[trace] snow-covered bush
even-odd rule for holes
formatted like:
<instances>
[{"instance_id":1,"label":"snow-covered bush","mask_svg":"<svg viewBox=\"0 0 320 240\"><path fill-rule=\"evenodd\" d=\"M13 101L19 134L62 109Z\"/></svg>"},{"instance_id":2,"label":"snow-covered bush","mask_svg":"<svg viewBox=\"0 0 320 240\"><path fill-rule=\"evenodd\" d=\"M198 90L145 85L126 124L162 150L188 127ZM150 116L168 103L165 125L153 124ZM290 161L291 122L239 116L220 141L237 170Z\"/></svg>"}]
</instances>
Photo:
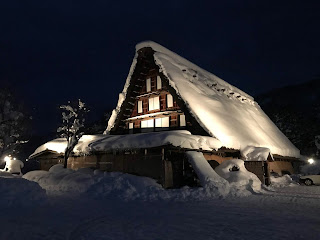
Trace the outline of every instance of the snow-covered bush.
<instances>
[{"instance_id":1,"label":"snow-covered bush","mask_svg":"<svg viewBox=\"0 0 320 240\"><path fill-rule=\"evenodd\" d=\"M230 190L231 188L233 193L238 192L238 194L244 193L242 194L247 195L248 195L253 192L259 192L261 189L261 182L258 177L254 174L248 171L247 170L244 165L244 161L239 159L233 159L231 160L227 160L223 162L217 167L215 169L216 172L230 183Z\"/></svg>"}]
</instances>

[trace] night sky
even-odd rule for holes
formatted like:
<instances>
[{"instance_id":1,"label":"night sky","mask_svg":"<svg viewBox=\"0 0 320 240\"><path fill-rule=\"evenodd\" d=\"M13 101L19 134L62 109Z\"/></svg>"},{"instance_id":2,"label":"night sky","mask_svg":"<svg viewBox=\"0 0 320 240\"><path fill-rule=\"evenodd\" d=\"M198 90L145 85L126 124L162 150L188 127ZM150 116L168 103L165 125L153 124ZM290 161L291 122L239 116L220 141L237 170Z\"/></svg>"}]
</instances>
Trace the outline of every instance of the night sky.
<instances>
[{"instance_id":1,"label":"night sky","mask_svg":"<svg viewBox=\"0 0 320 240\"><path fill-rule=\"evenodd\" d=\"M320 1L207 1L122 1L75 1L57 0L51 1L39 0L25 1L10 0L0 2L0 76L1 86L10 85L20 100L25 104L32 114L35 133L43 133L55 130L60 118L58 106L70 100L80 98L90 106L93 115L97 118L105 111L114 108L118 99L118 93L121 92L133 58L136 43L146 40L155 41L225 80L251 95L256 95L278 87L304 82L320 76Z\"/></svg>"}]
</instances>

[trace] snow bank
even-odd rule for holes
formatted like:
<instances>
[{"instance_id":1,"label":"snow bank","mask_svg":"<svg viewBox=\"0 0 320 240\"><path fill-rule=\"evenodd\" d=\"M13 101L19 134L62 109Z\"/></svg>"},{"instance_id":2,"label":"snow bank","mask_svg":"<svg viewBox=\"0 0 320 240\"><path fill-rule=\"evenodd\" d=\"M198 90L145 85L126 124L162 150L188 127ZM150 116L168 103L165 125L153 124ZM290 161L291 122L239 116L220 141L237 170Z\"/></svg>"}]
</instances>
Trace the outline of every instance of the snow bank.
<instances>
[{"instance_id":1,"label":"snow bank","mask_svg":"<svg viewBox=\"0 0 320 240\"><path fill-rule=\"evenodd\" d=\"M0 207L11 207L30 206L42 204L47 199L45 191L35 182L31 182L25 179L15 177L11 177L5 176L7 177L0 177Z\"/></svg>"},{"instance_id":2,"label":"snow bank","mask_svg":"<svg viewBox=\"0 0 320 240\"><path fill-rule=\"evenodd\" d=\"M254 174L248 171L247 170L244 165L244 161L239 159L233 159L231 160L227 160L223 162L217 167L215 169L216 172L230 183L230 187L234 192L238 192L238 194L249 195L252 193L257 193L261 191L261 182L258 177Z\"/></svg>"},{"instance_id":3,"label":"snow bank","mask_svg":"<svg viewBox=\"0 0 320 240\"><path fill-rule=\"evenodd\" d=\"M99 199L114 199L124 201L173 201L177 202L194 201L206 201L216 199L225 198L229 196L237 196L238 197L247 196L242 193L233 191L229 193L223 189L227 189L228 183L227 181L225 186L218 187L214 184L208 184L204 187L197 187L193 188L186 186L179 189L165 189L153 179L145 177L141 177L122 173L106 173L94 184L93 184L85 194L90 198Z\"/></svg>"},{"instance_id":4,"label":"snow bank","mask_svg":"<svg viewBox=\"0 0 320 240\"><path fill-rule=\"evenodd\" d=\"M271 183L271 187L282 187L295 186L299 184L293 180L290 176L286 174L287 175L284 175L280 177L278 177L270 176Z\"/></svg>"},{"instance_id":5,"label":"snow bank","mask_svg":"<svg viewBox=\"0 0 320 240\"><path fill-rule=\"evenodd\" d=\"M36 182L44 189L45 189L48 195L60 195L64 194L75 195L85 192L94 182L93 177L93 170L84 173L80 170L81 171L76 171L69 169L64 169L62 165L58 164L50 168L49 171L45 171L39 170L26 173L23 177L28 180ZM87 173L90 172L90 174Z\"/></svg>"},{"instance_id":6,"label":"snow bank","mask_svg":"<svg viewBox=\"0 0 320 240\"><path fill-rule=\"evenodd\" d=\"M38 183L46 192L50 196L77 196L82 195L89 198L102 199L115 199L123 201L132 201L136 200L145 201L200 201L220 198L224 198L230 196L235 197L249 196L248 191L235 186L237 184L230 184L213 171L210 165L204 166L199 154L188 153L197 168L198 173L206 184L202 187L197 187L193 188L185 186L179 189L165 189L153 179L145 177L136 176L124 173L93 171L89 169L80 169L76 171L68 169L64 169L62 165L55 165L48 171L32 171L24 175L23 178Z\"/></svg>"},{"instance_id":7,"label":"snow bank","mask_svg":"<svg viewBox=\"0 0 320 240\"><path fill-rule=\"evenodd\" d=\"M248 146L253 146L267 148L274 154L299 158L300 152L285 136L274 124L261 109L252 97L235 87L227 83L221 79L156 43L149 41L140 43L136 47L136 53L122 93L119 98L118 104L109 121L106 133L113 127L127 92L131 77L137 62L138 51L145 47L150 47L155 51L154 56L155 62L158 66L160 70L168 79L170 84L182 99L192 115L207 132L213 137L217 138L225 147L237 149L244 149Z\"/></svg>"}]
</instances>

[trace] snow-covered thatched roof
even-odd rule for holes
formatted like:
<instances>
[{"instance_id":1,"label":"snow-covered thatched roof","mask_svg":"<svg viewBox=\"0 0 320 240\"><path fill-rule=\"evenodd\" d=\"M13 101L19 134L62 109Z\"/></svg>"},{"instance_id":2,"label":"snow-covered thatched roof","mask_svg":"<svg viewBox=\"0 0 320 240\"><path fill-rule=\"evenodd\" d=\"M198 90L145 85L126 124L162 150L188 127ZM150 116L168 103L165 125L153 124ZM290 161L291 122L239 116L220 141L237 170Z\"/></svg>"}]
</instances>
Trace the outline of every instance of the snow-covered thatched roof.
<instances>
[{"instance_id":1,"label":"snow-covered thatched roof","mask_svg":"<svg viewBox=\"0 0 320 240\"><path fill-rule=\"evenodd\" d=\"M125 99L130 82L137 63L138 51L147 47L151 48L154 52L154 61L164 75L168 80L171 87L175 90L177 95L181 98L192 115L204 129L213 137L219 140L224 147L243 150L249 147L257 147L268 148L274 154L299 158L300 152L275 125L262 110L252 97L235 87L229 84L213 74L206 71L178 55L156 43L149 41L140 43L136 47L136 53L122 93L120 93L117 106L110 119L105 133L107 133L113 128L121 107Z\"/></svg>"}]
</instances>

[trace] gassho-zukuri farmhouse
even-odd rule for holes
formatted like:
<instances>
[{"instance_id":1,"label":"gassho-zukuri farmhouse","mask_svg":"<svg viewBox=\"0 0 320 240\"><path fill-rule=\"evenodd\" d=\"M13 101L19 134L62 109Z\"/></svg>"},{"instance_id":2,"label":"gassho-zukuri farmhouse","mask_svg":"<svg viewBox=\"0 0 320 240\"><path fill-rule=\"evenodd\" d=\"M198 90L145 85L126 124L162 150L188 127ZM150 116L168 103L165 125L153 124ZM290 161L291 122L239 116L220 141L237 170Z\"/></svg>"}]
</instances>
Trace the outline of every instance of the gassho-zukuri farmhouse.
<instances>
[{"instance_id":1,"label":"gassho-zukuri farmhouse","mask_svg":"<svg viewBox=\"0 0 320 240\"><path fill-rule=\"evenodd\" d=\"M84 135L74 149L72 155L68 161L68 167L74 169L87 167L109 171L116 171L154 178L166 188L191 185L195 182L197 177L188 158L190 151L203 153L203 160L209 163L213 169L226 160L238 158L244 160L246 168L257 175L264 184L270 184L270 173L276 173L280 175L293 173L301 153L275 125L262 110L252 97L242 91L169 50L156 43L148 41L136 45L136 52L122 92L104 133L100 135ZM65 139L58 138L37 148L30 158L39 162L40 169L47 170L53 165L63 161L63 155L67 144Z\"/></svg>"}]
</instances>

